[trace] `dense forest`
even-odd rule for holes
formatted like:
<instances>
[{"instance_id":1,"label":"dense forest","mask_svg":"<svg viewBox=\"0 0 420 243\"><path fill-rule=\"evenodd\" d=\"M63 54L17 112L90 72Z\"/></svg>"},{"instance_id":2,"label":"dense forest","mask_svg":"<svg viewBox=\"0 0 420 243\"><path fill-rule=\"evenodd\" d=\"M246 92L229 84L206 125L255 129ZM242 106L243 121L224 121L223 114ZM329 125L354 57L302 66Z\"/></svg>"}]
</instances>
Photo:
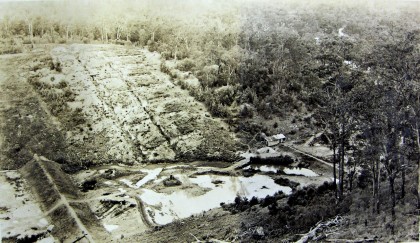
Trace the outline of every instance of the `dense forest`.
<instances>
[{"instance_id":1,"label":"dense forest","mask_svg":"<svg viewBox=\"0 0 420 243\"><path fill-rule=\"evenodd\" d=\"M4 54L30 51L40 45L81 43L88 44L115 44L133 47L145 47L160 54L165 61L160 68L199 101L203 102L213 115L224 119L241 132L252 135L269 129L257 121L289 119L298 120L310 115L312 129L323 132L326 142L333 151L334 176L338 181L335 193L336 202L345 200L356 189L370 194L366 207L376 214L388 209L394 220L396 206L403 203L408 194L416 198L417 214L420 207L418 176L420 153L420 22L418 8L408 4L394 5L373 1L366 4L362 1L343 1L332 3L325 1L190 1L164 3L160 1L111 1L53 2L22 5L16 2L2 3L7 9L0 21L0 52ZM199 85L189 82L190 74L199 80Z\"/></svg>"}]
</instances>

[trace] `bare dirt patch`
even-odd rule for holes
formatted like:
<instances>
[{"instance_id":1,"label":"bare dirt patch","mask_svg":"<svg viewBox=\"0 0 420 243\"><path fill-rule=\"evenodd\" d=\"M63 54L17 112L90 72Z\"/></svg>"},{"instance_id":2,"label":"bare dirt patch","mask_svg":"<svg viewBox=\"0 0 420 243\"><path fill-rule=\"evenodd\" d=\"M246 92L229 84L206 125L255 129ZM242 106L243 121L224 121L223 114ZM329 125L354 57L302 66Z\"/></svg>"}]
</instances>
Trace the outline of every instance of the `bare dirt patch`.
<instances>
[{"instance_id":1,"label":"bare dirt patch","mask_svg":"<svg viewBox=\"0 0 420 243\"><path fill-rule=\"evenodd\" d=\"M204 106L189 95L187 91L183 90L171 82L169 76L160 71L160 55L146 51L148 50L108 45L73 45L54 48L51 52L51 57L46 56L42 59L43 63L33 69L30 80L50 109L66 129L66 140L81 160L97 163L119 162L130 163L146 161L203 160L216 160L231 161L235 159L235 136L229 132L228 126L221 120L211 117Z\"/></svg>"},{"instance_id":2,"label":"bare dirt patch","mask_svg":"<svg viewBox=\"0 0 420 243\"><path fill-rule=\"evenodd\" d=\"M15 171L2 171L0 174L0 189L1 193L0 200L0 234L4 241L14 241L32 238L36 239L41 239L49 236L50 223L44 215L40 207L35 199L28 191L28 185L19 172Z\"/></svg>"}]
</instances>

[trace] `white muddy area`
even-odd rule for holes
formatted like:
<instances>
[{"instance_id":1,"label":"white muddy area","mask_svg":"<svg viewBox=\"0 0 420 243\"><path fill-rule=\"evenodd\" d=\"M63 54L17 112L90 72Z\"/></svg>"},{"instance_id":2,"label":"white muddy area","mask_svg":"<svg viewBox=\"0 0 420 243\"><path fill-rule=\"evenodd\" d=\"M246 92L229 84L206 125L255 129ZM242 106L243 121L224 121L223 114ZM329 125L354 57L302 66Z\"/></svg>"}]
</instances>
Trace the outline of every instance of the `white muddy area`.
<instances>
[{"instance_id":1,"label":"white muddy area","mask_svg":"<svg viewBox=\"0 0 420 243\"><path fill-rule=\"evenodd\" d=\"M109 232L111 232L119 228L119 226L117 225L112 225L104 224L105 229Z\"/></svg>"},{"instance_id":2,"label":"white muddy area","mask_svg":"<svg viewBox=\"0 0 420 243\"><path fill-rule=\"evenodd\" d=\"M157 169L153 169L147 170L149 169L140 170L140 172L146 173L146 176L137 182L133 185L131 181L126 179L121 179L120 181L124 183L128 186L132 188L137 189L139 188L150 181L156 179L162 170L162 168L155 168ZM127 192L120 188L119 188L121 192Z\"/></svg>"},{"instance_id":3,"label":"white muddy area","mask_svg":"<svg viewBox=\"0 0 420 243\"><path fill-rule=\"evenodd\" d=\"M264 175L255 175L251 177L241 177L210 175L201 175L194 178L189 178L184 182L195 184L207 191L200 195L190 195L189 191L183 190L175 191L171 193L157 192L150 189L140 189L139 197L146 205L147 216L157 224L166 224L178 219L185 218L213 208L219 207L221 202L232 203L237 195L251 199L252 197L263 198L268 195L272 195L279 191L290 194L292 190L291 188L278 185L269 177Z\"/></svg>"},{"instance_id":4,"label":"white muddy area","mask_svg":"<svg viewBox=\"0 0 420 243\"><path fill-rule=\"evenodd\" d=\"M0 172L0 243L2 238L4 239L11 238L21 239L27 236L42 234L52 227L42 212L39 206L25 187L25 181L21 179L21 175L16 171ZM47 238L52 240L52 237Z\"/></svg>"},{"instance_id":5,"label":"white muddy area","mask_svg":"<svg viewBox=\"0 0 420 243\"><path fill-rule=\"evenodd\" d=\"M303 168L286 168L282 171L287 174L290 175L300 175L309 177L313 177L318 176L318 174L309 169Z\"/></svg>"},{"instance_id":6,"label":"white muddy area","mask_svg":"<svg viewBox=\"0 0 420 243\"><path fill-rule=\"evenodd\" d=\"M260 170L262 172L270 172L277 173L277 171L281 170L281 168L280 166L272 165L250 165L243 168L245 169L249 169Z\"/></svg>"},{"instance_id":7,"label":"white muddy area","mask_svg":"<svg viewBox=\"0 0 420 243\"><path fill-rule=\"evenodd\" d=\"M282 170L285 174L290 175L313 177L320 176L312 170L311 169L303 168L296 168L298 167L292 168L288 168L283 166L273 165L250 165L246 167L243 168L246 169L251 169L258 170L262 172L268 172L277 173Z\"/></svg>"}]
</instances>

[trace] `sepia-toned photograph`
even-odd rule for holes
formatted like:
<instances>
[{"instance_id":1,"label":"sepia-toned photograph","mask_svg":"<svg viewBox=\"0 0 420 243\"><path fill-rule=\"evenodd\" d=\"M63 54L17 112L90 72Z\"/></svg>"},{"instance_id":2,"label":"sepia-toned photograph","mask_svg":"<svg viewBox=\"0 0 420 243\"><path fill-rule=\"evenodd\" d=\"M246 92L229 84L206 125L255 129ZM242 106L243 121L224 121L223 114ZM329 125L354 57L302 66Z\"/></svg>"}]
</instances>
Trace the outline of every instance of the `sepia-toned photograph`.
<instances>
[{"instance_id":1,"label":"sepia-toned photograph","mask_svg":"<svg viewBox=\"0 0 420 243\"><path fill-rule=\"evenodd\" d=\"M304 243L313 242L361 243L370 242L419 242L420 226L420 0L74 0L0 0L0 243L63 243L122 242L134 243L187 242L217 243L240 242Z\"/></svg>"}]
</instances>

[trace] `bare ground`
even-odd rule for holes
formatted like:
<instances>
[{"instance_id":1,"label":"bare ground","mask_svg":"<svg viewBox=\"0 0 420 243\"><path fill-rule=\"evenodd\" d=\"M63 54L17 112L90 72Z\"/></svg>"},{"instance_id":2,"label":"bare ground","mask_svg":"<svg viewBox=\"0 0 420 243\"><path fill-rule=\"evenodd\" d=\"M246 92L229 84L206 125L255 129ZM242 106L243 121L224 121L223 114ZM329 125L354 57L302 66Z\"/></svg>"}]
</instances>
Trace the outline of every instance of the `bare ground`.
<instances>
[{"instance_id":1,"label":"bare ground","mask_svg":"<svg viewBox=\"0 0 420 243\"><path fill-rule=\"evenodd\" d=\"M204 106L189 95L188 92L175 85L170 81L169 76L160 71L160 55L141 49L104 45L72 45L55 48L50 52L55 66L59 65L62 71L58 74L52 73L43 69L39 70L38 81L42 83L55 82L64 82L74 96L67 104L71 110L79 111L85 120L75 127L70 127L67 131L67 140L87 159L101 162L112 161L118 161L126 163L162 161L189 160L219 160L230 161L235 158L233 153L235 146L235 136L228 131L227 125L219 119L211 117Z\"/></svg>"}]
</instances>

